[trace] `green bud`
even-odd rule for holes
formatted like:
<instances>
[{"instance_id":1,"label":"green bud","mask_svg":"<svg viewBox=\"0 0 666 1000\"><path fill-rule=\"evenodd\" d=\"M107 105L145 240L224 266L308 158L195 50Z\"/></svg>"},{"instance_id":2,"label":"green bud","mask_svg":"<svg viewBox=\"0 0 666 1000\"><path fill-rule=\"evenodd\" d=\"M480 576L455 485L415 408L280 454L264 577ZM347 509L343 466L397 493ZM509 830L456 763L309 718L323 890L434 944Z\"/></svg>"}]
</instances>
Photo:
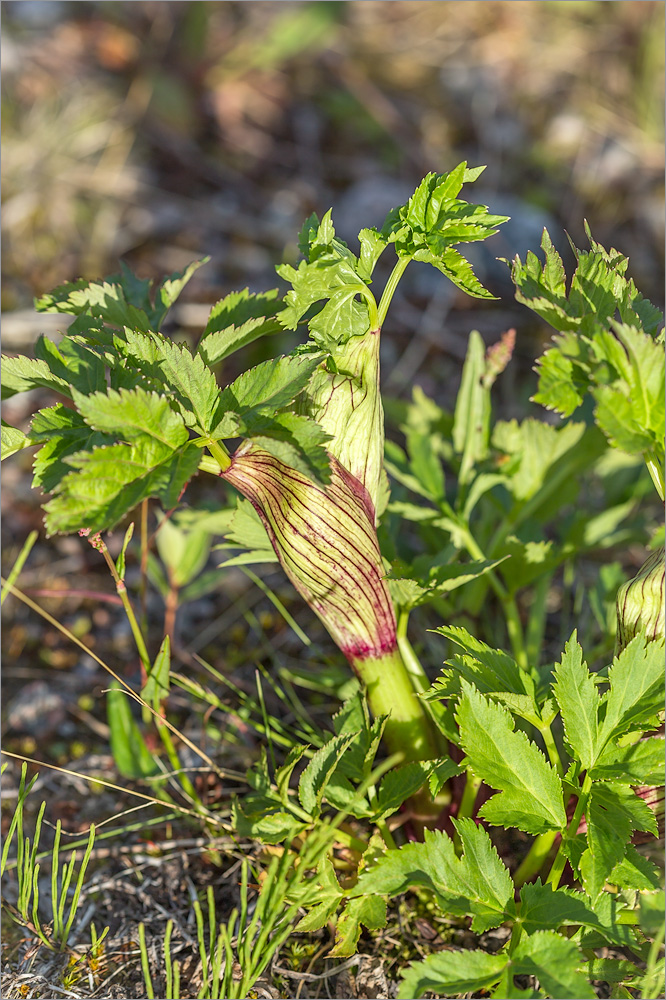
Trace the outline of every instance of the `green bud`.
<instances>
[{"instance_id":1,"label":"green bud","mask_svg":"<svg viewBox=\"0 0 666 1000\"><path fill-rule=\"evenodd\" d=\"M306 399L302 407L332 438L327 449L366 489L374 508L373 519L375 524L385 505L386 487L383 466L384 434L384 415L379 384L379 329L360 336L352 336L336 350L334 357L335 372L322 365L316 370L308 387Z\"/></svg>"},{"instance_id":2,"label":"green bud","mask_svg":"<svg viewBox=\"0 0 666 1000\"><path fill-rule=\"evenodd\" d=\"M663 546L650 555L635 577L620 588L617 597L617 631L615 655L619 654L638 633L644 630L649 641L664 637L665 620L664 601L665 557Z\"/></svg>"}]
</instances>

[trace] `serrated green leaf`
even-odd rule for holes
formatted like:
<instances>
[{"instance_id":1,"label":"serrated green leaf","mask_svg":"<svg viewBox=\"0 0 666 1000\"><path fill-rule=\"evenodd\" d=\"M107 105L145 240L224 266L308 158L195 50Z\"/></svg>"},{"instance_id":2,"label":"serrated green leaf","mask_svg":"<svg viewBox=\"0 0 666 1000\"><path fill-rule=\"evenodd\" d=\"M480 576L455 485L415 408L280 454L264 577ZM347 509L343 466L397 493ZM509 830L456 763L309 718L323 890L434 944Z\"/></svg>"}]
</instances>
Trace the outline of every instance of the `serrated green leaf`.
<instances>
[{"instance_id":1,"label":"serrated green leaf","mask_svg":"<svg viewBox=\"0 0 666 1000\"><path fill-rule=\"evenodd\" d=\"M77 316L88 312L113 326L121 328L125 327L146 332L150 329L150 321L145 311L130 302L123 287L123 279L119 276L112 276L107 281L97 282L82 279L59 286L51 292L34 301L37 312L62 313ZM138 282L133 276L132 292L136 293L139 288L146 288L145 283ZM142 303L148 304L147 292Z\"/></svg>"},{"instance_id":2,"label":"serrated green leaf","mask_svg":"<svg viewBox=\"0 0 666 1000\"><path fill-rule=\"evenodd\" d=\"M9 457L26 447L34 443L28 435L16 428L8 424L3 419L1 427L1 461Z\"/></svg>"},{"instance_id":3,"label":"serrated green leaf","mask_svg":"<svg viewBox=\"0 0 666 1000\"><path fill-rule=\"evenodd\" d=\"M105 393L99 392L85 397L74 390L73 396L79 411L88 425L94 429L126 441L135 441L143 437L151 439L159 448L173 450L184 444L189 438L181 416L172 410L166 397L140 388L130 390L123 389L116 391L109 388Z\"/></svg>"},{"instance_id":4,"label":"serrated green leaf","mask_svg":"<svg viewBox=\"0 0 666 1000\"><path fill-rule=\"evenodd\" d=\"M435 893L449 912L461 915L472 915L472 928L477 934L497 926L514 913L513 885L508 871L500 860L486 831L468 818L454 822L462 843L463 857L457 857L452 840L443 832L426 830L424 843L412 843L388 852L373 866L362 873L350 896L354 897L368 894L395 895L411 887L426 887Z\"/></svg>"},{"instance_id":5,"label":"serrated green leaf","mask_svg":"<svg viewBox=\"0 0 666 1000\"><path fill-rule=\"evenodd\" d=\"M326 446L332 437L315 421L304 415L292 413L282 413L272 417L259 415L243 422L244 433L258 445L292 468L304 473L307 477L316 481L326 483L330 481L330 461Z\"/></svg>"},{"instance_id":6,"label":"serrated green leaf","mask_svg":"<svg viewBox=\"0 0 666 1000\"><path fill-rule=\"evenodd\" d=\"M585 975L578 970L582 957L575 943L551 931L537 931L531 936L522 938L512 956L513 974L535 975L540 986L547 996L559 1000L570 1000L574 997L580 1000L595 1000L596 994Z\"/></svg>"},{"instance_id":7,"label":"serrated green leaf","mask_svg":"<svg viewBox=\"0 0 666 1000\"><path fill-rule=\"evenodd\" d=\"M445 670L438 682L442 694L442 682L447 693L457 693L459 689L459 681L462 676L475 685L482 693L507 692L534 697L534 684L530 676L523 671L512 657L502 650L494 649L474 636L461 626L441 626L435 630L463 649L467 655L463 657L455 656L446 664L451 664L454 670Z\"/></svg>"},{"instance_id":8,"label":"serrated green leaf","mask_svg":"<svg viewBox=\"0 0 666 1000\"><path fill-rule=\"evenodd\" d=\"M408 610L429 602L438 595L449 593L482 576L498 566L503 560L487 561L488 560L461 564L432 566L429 577L414 579L390 576L387 579L393 600L399 607Z\"/></svg>"},{"instance_id":9,"label":"serrated green leaf","mask_svg":"<svg viewBox=\"0 0 666 1000\"><path fill-rule=\"evenodd\" d=\"M213 306L204 332L204 336L233 327L239 328L253 319L263 321L274 318L283 308L283 303L279 298L277 289L259 293L250 293L247 287L242 290L229 293Z\"/></svg>"},{"instance_id":10,"label":"serrated green leaf","mask_svg":"<svg viewBox=\"0 0 666 1000\"><path fill-rule=\"evenodd\" d=\"M537 834L552 830L563 830L567 823L561 782L556 772L536 745L521 731L515 731L513 718L507 710L491 701L470 684L463 680L461 687L463 694L457 709L457 717L460 727L461 745L467 756L466 764L475 774L500 792L483 805L480 814L492 825L514 826L529 833Z\"/></svg>"},{"instance_id":11,"label":"serrated green leaf","mask_svg":"<svg viewBox=\"0 0 666 1000\"><path fill-rule=\"evenodd\" d=\"M428 785L432 799L436 798L448 780L452 777L461 773L463 769L461 765L450 759L438 763L433 767L428 780Z\"/></svg>"},{"instance_id":12,"label":"serrated green leaf","mask_svg":"<svg viewBox=\"0 0 666 1000\"><path fill-rule=\"evenodd\" d=\"M346 957L355 954L358 941L361 931L361 924L369 930L377 930L385 926L386 922L387 906L386 901L380 896L366 896L349 900L339 917L336 926L335 943L330 955L337 957Z\"/></svg>"},{"instance_id":13,"label":"serrated green leaf","mask_svg":"<svg viewBox=\"0 0 666 1000\"><path fill-rule=\"evenodd\" d=\"M154 307L148 315L153 329L159 330L168 311L178 298L185 286L200 267L209 262L210 257L206 256L190 263L183 271L175 272L168 277L163 278L155 288Z\"/></svg>"},{"instance_id":14,"label":"serrated green leaf","mask_svg":"<svg viewBox=\"0 0 666 1000\"><path fill-rule=\"evenodd\" d=\"M588 850L581 856L580 869L586 891L593 901L600 895L611 873L623 859L633 830L647 830L657 835L656 820L648 805L627 784L595 782L592 786L589 803L586 810Z\"/></svg>"},{"instance_id":15,"label":"serrated green leaf","mask_svg":"<svg viewBox=\"0 0 666 1000\"><path fill-rule=\"evenodd\" d=\"M506 953L492 954L478 950L465 949L464 951L441 951L430 955L422 961L411 963L403 975L397 996L399 1000L419 1000L427 991L438 994L460 995L490 988L500 979L508 961Z\"/></svg>"},{"instance_id":16,"label":"serrated green leaf","mask_svg":"<svg viewBox=\"0 0 666 1000\"><path fill-rule=\"evenodd\" d=\"M110 529L142 500L151 496L158 496L167 509L175 505L185 484L197 470L200 451L196 446L186 445L176 451L154 438L139 437L131 444L120 444L95 448L92 452L78 453L68 456L67 463L75 469L60 481L56 495L45 505L47 529L50 533L76 531L86 527L94 532Z\"/></svg>"},{"instance_id":17,"label":"serrated green leaf","mask_svg":"<svg viewBox=\"0 0 666 1000\"><path fill-rule=\"evenodd\" d=\"M24 356L11 357L2 355L0 371L2 387L2 398L8 398L18 393L27 391L37 387L51 389L71 399L71 392L68 381L61 377L53 374L44 360L28 358Z\"/></svg>"},{"instance_id":18,"label":"serrated green leaf","mask_svg":"<svg viewBox=\"0 0 666 1000\"><path fill-rule=\"evenodd\" d=\"M102 390L106 387L105 366L103 359L93 350L77 340L67 337L62 338L58 345L44 336L40 336L34 346L35 357L47 364L52 374L63 379L75 389L85 394Z\"/></svg>"},{"instance_id":19,"label":"serrated green leaf","mask_svg":"<svg viewBox=\"0 0 666 1000\"><path fill-rule=\"evenodd\" d=\"M629 844L626 849L625 856L612 870L609 875L608 880L611 884L623 889L631 889L639 891L660 889L663 879L661 870L648 858L640 854L633 845Z\"/></svg>"},{"instance_id":20,"label":"serrated green leaf","mask_svg":"<svg viewBox=\"0 0 666 1000\"><path fill-rule=\"evenodd\" d=\"M58 405L40 410L33 416L30 433L31 439L43 445L36 454L33 469L33 487L40 488L45 492L51 492L55 490L62 479L72 471L66 461L67 457L82 451L90 451L95 447L113 443L114 437L91 430L77 411L62 404Z\"/></svg>"},{"instance_id":21,"label":"serrated green leaf","mask_svg":"<svg viewBox=\"0 0 666 1000\"><path fill-rule=\"evenodd\" d=\"M286 329L295 329L302 318L318 301L326 300L325 305L309 320L309 328L314 341L327 350L331 350L339 343L343 343L351 336L365 334L369 328L369 315L367 301L375 302L366 282L359 272L357 259L344 243L336 239L329 211L315 230L316 218L307 221L300 240L306 256L297 269L288 264L277 267L278 274L293 286L284 299L286 307L280 315L280 321Z\"/></svg>"},{"instance_id":22,"label":"serrated green leaf","mask_svg":"<svg viewBox=\"0 0 666 1000\"><path fill-rule=\"evenodd\" d=\"M262 800L260 796L244 796L242 805L237 799L232 802L232 823L234 830L239 837L252 837L268 844L279 844L296 836L306 828L306 824L295 819L294 814L275 807L275 803L269 800Z\"/></svg>"},{"instance_id":23,"label":"serrated green leaf","mask_svg":"<svg viewBox=\"0 0 666 1000\"><path fill-rule=\"evenodd\" d=\"M520 923L528 935L540 930L556 930L563 926L581 925L599 928L603 925L590 905L588 899L583 893L568 889L555 889L548 883L544 884L538 879L533 883L527 883L521 890Z\"/></svg>"},{"instance_id":24,"label":"serrated green leaf","mask_svg":"<svg viewBox=\"0 0 666 1000\"><path fill-rule=\"evenodd\" d=\"M599 746L597 717L600 701L595 682L582 658L582 649L577 640L576 631L567 643L560 663L556 665L553 690L560 708L567 743L578 757L584 770L588 770L594 763L598 754Z\"/></svg>"},{"instance_id":25,"label":"serrated green leaf","mask_svg":"<svg viewBox=\"0 0 666 1000\"><path fill-rule=\"evenodd\" d=\"M596 763L590 771L590 776L595 779L605 781L616 779L638 785L652 785L659 786L664 784L665 738L654 736L623 746L610 743L598 758Z\"/></svg>"},{"instance_id":26,"label":"serrated green leaf","mask_svg":"<svg viewBox=\"0 0 666 1000\"><path fill-rule=\"evenodd\" d=\"M426 782L432 767L431 762L413 761L389 772L382 779L379 785L376 804L376 811L373 818L375 822L385 819L399 809L403 803L418 791Z\"/></svg>"},{"instance_id":27,"label":"serrated green leaf","mask_svg":"<svg viewBox=\"0 0 666 1000\"><path fill-rule=\"evenodd\" d=\"M304 810L310 815L317 816L320 810L322 801L327 785L341 758L353 739L353 734L343 734L332 738L314 754L301 776L298 792L300 802Z\"/></svg>"},{"instance_id":28,"label":"serrated green leaf","mask_svg":"<svg viewBox=\"0 0 666 1000\"><path fill-rule=\"evenodd\" d=\"M192 355L187 346L175 344L160 335L152 333L146 334L127 330L125 353L141 366L142 373L154 378L162 390L174 395L187 425L193 427L201 434L208 434L221 415L217 412L221 393L213 374L199 355Z\"/></svg>"},{"instance_id":29,"label":"serrated green leaf","mask_svg":"<svg viewBox=\"0 0 666 1000\"><path fill-rule=\"evenodd\" d=\"M589 960L585 966L588 979L610 983L616 983L639 976L640 971L634 963L626 960L607 958Z\"/></svg>"},{"instance_id":30,"label":"serrated green leaf","mask_svg":"<svg viewBox=\"0 0 666 1000\"><path fill-rule=\"evenodd\" d=\"M610 688L607 696L605 717L600 726L599 742L602 747L610 740L634 729L645 728L663 707L663 681L664 641L646 642L645 636L638 634L613 661L608 673Z\"/></svg>"},{"instance_id":31,"label":"serrated green leaf","mask_svg":"<svg viewBox=\"0 0 666 1000\"><path fill-rule=\"evenodd\" d=\"M308 748L307 745L296 745L291 747L283 764L276 770L275 781L279 797L284 806L289 806L289 783L295 767L304 755Z\"/></svg>"},{"instance_id":32,"label":"serrated green leaf","mask_svg":"<svg viewBox=\"0 0 666 1000\"><path fill-rule=\"evenodd\" d=\"M258 417L274 417L275 411L292 403L295 398L307 385L314 371L321 361L321 354L278 356L247 371L222 391L218 412L223 413L228 411L238 415L251 426L254 419ZM231 436L220 434L218 430L213 430L215 436Z\"/></svg>"}]
</instances>

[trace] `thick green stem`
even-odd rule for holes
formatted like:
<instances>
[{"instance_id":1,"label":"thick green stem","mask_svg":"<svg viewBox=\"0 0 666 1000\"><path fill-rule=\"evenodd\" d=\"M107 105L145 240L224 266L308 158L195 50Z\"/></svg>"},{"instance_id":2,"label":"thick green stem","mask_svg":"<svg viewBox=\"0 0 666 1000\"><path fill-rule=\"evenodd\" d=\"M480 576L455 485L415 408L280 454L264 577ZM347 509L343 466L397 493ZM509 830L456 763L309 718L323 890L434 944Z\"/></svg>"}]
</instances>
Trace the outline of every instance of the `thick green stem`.
<instances>
[{"instance_id":1,"label":"thick green stem","mask_svg":"<svg viewBox=\"0 0 666 1000\"><path fill-rule=\"evenodd\" d=\"M399 650L395 649L379 657L353 660L352 665L366 687L370 708L375 716L389 715L385 731L386 743L392 753L403 753L406 761L436 759L440 754L434 729L423 704L417 695L410 674L401 657Z\"/></svg>"}]
</instances>

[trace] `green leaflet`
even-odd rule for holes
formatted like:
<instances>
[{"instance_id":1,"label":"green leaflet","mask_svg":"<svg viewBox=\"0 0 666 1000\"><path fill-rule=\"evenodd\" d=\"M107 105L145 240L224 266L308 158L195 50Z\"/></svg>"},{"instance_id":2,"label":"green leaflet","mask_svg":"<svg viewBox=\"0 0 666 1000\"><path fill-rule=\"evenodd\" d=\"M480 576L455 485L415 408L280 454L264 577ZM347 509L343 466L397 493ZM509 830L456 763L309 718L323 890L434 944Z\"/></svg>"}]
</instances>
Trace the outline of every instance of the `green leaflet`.
<instances>
[{"instance_id":1,"label":"green leaflet","mask_svg":"<svg viewBox=\"0 0 666 1000\"><path fill-rule=\"evenodd\" d=\"M633 784L659 786L664 784L664 771L665 745L664 738L653 735L648 738L625 746L620 746L610 743L598 757L596 763L590 770L591 777L602 781L615 779L629 781Z\"/></svg>"},{"instance_id":2,"label":"green leaflet","mask_svg":"<svg viewBox=\"0 0 666 1000\"><path fill-rule=\"evenodd\" d=\"M399 607L408 610L431 601L436 595L448 593L485 574L499 565L503 561L502 560L471 562L460 564L432 566L428 578L408 578L393 576L387 578L393 600Z\"/></svg>"},{"instance_id":3,"label":"green leaflet","mask_svg":"<svg viewBox=\"0 0 666 1000\"><path fill-rule=\"evenodd\" d=\"M450 912L461 915L472 914L472 929L478 933L497 926L515 914L513 898L513 884L507 870L499 858L486 831L469 819L454 821L463 847L463 856L457 857L452 840L443 832L426 830L424 843L409 843L396 851L389 851L373 866L362 873L355 888L349 893L352 898L370 894L393 895L418 886L429 888L440 898L442 906Z\"/></svg>"},{"instance_id":4,"label":"green leaflet","mask_svg":"<svg viewBox=\"0 0 666 1000\"><path fill-rule=\"evenodd\" d=\"M600 701L595 682L582 658L582 651L575 632L567 643L561 662L555 667L555 680L553 690L559 705L567 742L579 759L584 770L588 770L595 761L599 750L599 738L597 717Z\"/></svg>"},{"instance_id":5,"label":"green leaflet","mask_svg":"<svg viewBox=\"0 0 666 1000\"><path fill-rule=\"evenodd\" d=\"M293 287L285 297L285 309L280 314L280 321L286 329L295 329L301 320L315 304L325 298L326 303L309 321L311 336L320 347L332 351L351 336L365 334L370 327L371 319L367 304L373 305L376 314L376 306L366 281L359 272L358 260L345 244L336 238L329 210L319 224L315 216L306 222L301 234L300 249L306 258L295 268L287 264L276 267L277 273Z\"/></svg>"},{"instance_id":6,"label":"green leaflet","mask_svg":"<svg viewBox=\"0 0 666 1000\"><path fill-rule=\"evenodd\" d=\"M538 932L520 941L512 956L513 974L523 974L536 976L543 991L555 1000L570 1000L574 997L580 1000L595 1000L596 994L583 972L577 971L582 957L575 943L551 931L546 930Z\"/></svg>"},{"instance_id":7,"label":"green leaflet","mask_svg":"<svg viewBox=\"0 0 666 1000\"><path fill-rule=\"evenodd\" d=\"M77 531L86 528L94 532L110 529L130 510L147 497L158 496L167 510L175 505L186 483L197 471L200 453L199 448L188 443L176 450L150 437L141 436L131 444L119 444L95 448L92 452L76 453L67 458L67 463L74 469L59 482L56 494L45 506L45 523L49 533Z\"/></svg>"},{"instance_id":8,"label":"green leaflet","mask_svg":"<svg viewBox=\"0 0 666 1000\"><path fill-rule=\"evenodd\" d=\"M585 890L594 902L598 898L611 873L623 859L633 830L647 830L657 835L656 820L648 805L633 790L628 784L595 782L592 786L589 804L586 812L588 849L583 854L580 860L580 869Z\"/></svg>"},{"instance_id":9,"label":"green leaflet","mask_svg":"<svg viewBox=\"0 0 666 1000\"><path fill-rule=\"evenodd\" d=\"M342 756L353 739L353 734L343 734L333 738L314 754L302 775L299 784L299 799L303 808L307 812L315 816L319 814L326 787Z\"/></svg>"},{"instance_id":10,"label":"green leaflet","mask_svg":"<svg viewBox=\"0 0 666 1000\"><path fill-rule=\"evenodd\" d=\"M2 391L3 398L9 398L17 393L27 391L36 387L41 387L52 389L61 394L70 397L71 393L68 381L58 375L54 375L45 361L37 359L30 359L24 356L8 357L3 355L1 367Z\"/></svg>"},{"instance_id":11,"label":"green leaflet","mask_svg":"<svg viewBox=\"0 0 666 1000\"><path fill-rule=\"evenodd\" d=\"M126 330L124 352L141 369L142 373L156 378L158 384L163 384L174 395L186 423L204 435L209 433L213 428L220 398L220 390L212 372L198 355L193 356L187 347L177 345L156 334L145 334Z\"/></svg>"},{"instance_id":12,"label":"green leaflet","mask_svg":"<svg viewBox=\"0 0 666 1000\"><path fill-rule=\"evenodd\" d=\"M467 950L461 951L441 951L430 955L422 962L412 962L404 973L398 993L398 1000L416 1000L428 992L441 994L458 995L485 989L495 984L500 978L507 964L507 958L504 953L494 954L478 950Z\"/></svg>"},{"instance_id":13,"label":"green leaflet","mask_svg":"<svg viewBox=\"0 0 666 1000\"><path fill-rule=\"evenodd\" d=\"M266 293L251 294L247 288L242 291L230 293L213 306L197 351L208 365L219 363L236 351L248 345L260 337L276 333L283 329L277 316L284 307L284 303L278 297L277 288Z\"/></svg>"},{"instance_id":14,"label":"green leaflet","mask_svg":"<svg viewBox=\"0 0 666 1000\"><path fill-rule=\"evenodd\" d=\"M58 312L77 316L87 312L117 327L125 327L146 332L151 329L159 330L168 310L176 300L185 285L199 268L208 261L208 256L189 264L184 271L175 273L164 279L155 287L153 300L151 300L152 281L138 278L121 262L121 274L112 276L103 282L89 282L84 279L62 285L35 301L35 308L41 312Z\"/></svg>"},{"instance_id":15,"label":"green leaflet","mask_svg":"<svg viewBox=\"0 0 666 1000\"><path fill-rule=\"evenodd\" d=\"M347 957L355 954L361 931L361 924L370 930L377 930L385 926L387 917L387 903L381 896L366 896L350 899L338 917L336 924L335 945L329 954L336 957Z\"/></svg>"},{"instance_id":16,"label":"green leaflet","mask_svg":"<svg viewBox=\"0 0 666 1000\"><path fill-rule=\"evenodd\" d=\"M1 428L1 461L9 457L26 447L34 443L28 435L16 428L10 425L3 420Z\"/></svg>"},{"instance_id":17,"label":"green leaflet","mask_svg":"<svg viewBox=\"0 0 666 1000\"><path fill-rule=\"evenodd\" d=\"M480 778L500 792L483 805L480 814L493 825L512 826L534 834L563 829L567 822L564 807L561 781L538 747L521 731L514 731L514 721L507 710L489 700L465 680L461 682L462 696L456 713L460 729L461 745L467 756L467 766Z\"/></svg>"},{"instance_id":18,"label":"green leaflet","mask_svg":"<svg viewBox=\"0 0 666 1000\"><path fill-rule=\"evenodd\" d=\"M172 450L184 444L189 438L181 416L172 410L166 397L138 388L129 390L123 389L118 391L110 389L105 393L100 392L85 396L75 392L74 397L79 412L89 426L96 430L113 435L122 440L131 441L146 437L165 449Z\"/></svg>"},{"instance_id":19,"label":"green leaflet","mask_svg":"<svg viewBox=\"0 0 666 1000\"><path fill-rule=\"evenodd\" d=\"M239 415L247 427L252 427L254 421L274 415L275 411L293 402L295 398L307 385L314 371L322 359L320 354L296 354L275 358L262 363L244 373L222 391L220 403L220 413L229 412ZM231 436L220 432L219 426L212 433L218 437Z\"/></svg>"},{"instance_id":20,"label":"green leaflet","mask_svg":"<svg viewBox=\"0 0 666 1000\"><path fill-rule=\"evenodd\" d=\"M561 888L554 890L549 883L543 884L540 878L534 882L522 886L519 922L526 933L531 934L540 930L556 930L563 926L581 925L599 928L603 925L591 906L588 899L583 893Z\"/></svg>"},{"instance_id":21,"label":"green leaflet","mask_svg":"<svg viewBox=\"0 0 666 1000\"><path fill-rule=\"evenodd\" d=\"M546 263L541 265L536 255L529 253L524 264L517 257L511 266L517 299L529 306L560 332L553 344L538 361L539 389L533 400L566 416L571 415L589 390L596 401L595 417L599 426L613 446L635 454L643 454L657 464L663 488L664 438L664 409L663 405L664 353L663 340L656 340L663 318L662 314L638 293L632 280L626 278L627 258L614 249L607 251L593 240L586 226L592 251L585 253L574 248L577 264L568 295L562 261L545 231L542 243Z\"/></svg>"},{"instance_id":22,"label":"green leaflet","mask_svg":"<svg viewBox=\"0 0 666 1000\"><path fill-rule=\"evenodd\" d=\"M600 727L600 741L605 745L611 738L615 738L635 728L656 728L655 716L663 707L663 676L664 642L659 640L648 642L640 634L631 641L614 661L608 672L610 687L607 698L605 717Z\"/></svg>"}]
</instances>

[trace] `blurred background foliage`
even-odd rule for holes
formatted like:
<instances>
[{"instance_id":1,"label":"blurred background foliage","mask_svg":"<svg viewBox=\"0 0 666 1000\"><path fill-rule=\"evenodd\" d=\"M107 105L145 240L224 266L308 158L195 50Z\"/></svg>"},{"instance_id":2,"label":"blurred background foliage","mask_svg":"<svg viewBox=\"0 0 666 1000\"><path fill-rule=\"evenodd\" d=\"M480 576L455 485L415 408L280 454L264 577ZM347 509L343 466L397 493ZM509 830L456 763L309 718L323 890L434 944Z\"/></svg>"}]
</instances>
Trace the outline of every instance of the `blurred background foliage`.
<instances>
[{"instance_id":1,"label":"blurred background foliage","mask_svg":"<svg viewBox=\"0 0 666 1000\"><path fill-rule=\"evenodd\" d=\"M360 225L380 223L386 211L408 194L427 170L447 170L462 159L489 166L477 188L494 210L512 215L512 223L477 265L511 310L510 284L492 258L537 245L543 223L582 244L584 217L601 243L611 242L628 254L639 288L660 300L663 254L663 2L495 2L491 0L299 2L70 2L3 2L3 156L2 160L3 312L29 308L33 296L66 279L115 271L120 256L147 275L173 269L206 252L213 262L189 288L190 304L205 304L237 284L273 285L275 262L295 254L295 235L305 216L332 206L340 233L352 241ZM407 289L407 305L432 305L420 353L460 351L456 338L477 316L449 324L447 315L471 304L457 301L435 276L418 275ZM413 312L396 309L395 334L415 333ZM185 327L199 325L205 309L183 309L178 318ZM9 350L17 327L9 322Z\"/></svg>"}]
</instances>

